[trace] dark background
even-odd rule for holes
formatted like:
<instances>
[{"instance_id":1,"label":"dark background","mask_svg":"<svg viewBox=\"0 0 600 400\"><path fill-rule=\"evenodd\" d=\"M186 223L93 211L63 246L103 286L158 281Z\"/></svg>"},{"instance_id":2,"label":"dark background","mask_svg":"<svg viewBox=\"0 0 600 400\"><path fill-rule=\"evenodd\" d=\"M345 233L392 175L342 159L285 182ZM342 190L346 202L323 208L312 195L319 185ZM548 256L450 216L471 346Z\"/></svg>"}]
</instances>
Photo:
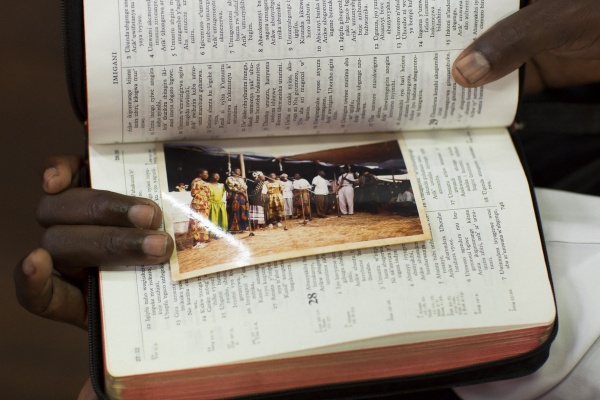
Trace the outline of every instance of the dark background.
<instances>
[{"instance_id":1,"label":"dark background","mask_svg":"<svg viewBox=\"0 0 600 400\"><path fill-rule=\"evenodd\" d=\"M87 344L86 333L77 328L39 318L23 310L16 301L12 278L13 270L18 261L38 245L42 230L34 220L34 210L41 191L41 163L47 156L57 154L82 154L84 149L82 128L72 112L68 96L64 69L60 19L60 0L26 0L14 1L3 0L0 15L0 53L0 124L1 128L0 157L0 195L2 199L0 210L1 232L0 321L0 392L3 399L75 399L87 376Z\"/></svg>"}]
</instances>

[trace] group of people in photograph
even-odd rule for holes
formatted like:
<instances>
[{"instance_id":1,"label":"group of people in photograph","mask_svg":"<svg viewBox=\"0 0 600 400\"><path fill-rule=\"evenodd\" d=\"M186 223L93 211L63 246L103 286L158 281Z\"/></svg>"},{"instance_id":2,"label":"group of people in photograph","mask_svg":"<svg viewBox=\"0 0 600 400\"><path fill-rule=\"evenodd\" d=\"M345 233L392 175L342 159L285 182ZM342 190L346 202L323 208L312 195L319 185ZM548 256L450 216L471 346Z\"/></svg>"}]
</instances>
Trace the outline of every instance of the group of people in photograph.
<instances>
[{"instance_id":1,"label":"group of people in photograph","mask_svg":"<svg viewBox=\"0 0 600 400\"><path fill-rule=\"evenodd\" d=\"M252 179L242 176L241 168L234 168L223 184L219 182L220 176L218 172L209 173L207 169L202 168L190 186L192 198L191 206L192 214L189 222L188 235L192 240L193 249L203 248L211 239L221 237L224 232L233 233L250 232L266 228L271 229L277 228L288 229L287 221L297 219L306 224L315 218L326 218L328 214L335 214L340 217L354 214L355 210L375 214L383 208L392 213L411 215L413 209L416 216L415 198L409 185L402 190L396 185L391 189L383 191L378 187L383 185L376 176L368 171L362 173L352 173L348 167L342 167L339 176L329 180L325 171L319 170L310 183L297 172L290 178L288 174L271 172L265 175L262 171L252 171Z\"/></svg>"},{"instance_id":2,"label":"group of people in photograph","mask_svg":"<svg viewBox=\"0 0 600 400\"><path fill-rule=\"evenodd\" d=\"M189 223L188 234L193 239L193 248L198 249L206 246L212 237L218 236L216 229L207 229L207 226L215 227L225 232L230 227L226 204L227 190L224 184L219 182L221 176L216 172L209 174L208 169L200 169L198 176L192 182L190 188L192 199L190 206L192 213ZM210 220L210 224L206 223Z\"/></svg>"}]
</instances>

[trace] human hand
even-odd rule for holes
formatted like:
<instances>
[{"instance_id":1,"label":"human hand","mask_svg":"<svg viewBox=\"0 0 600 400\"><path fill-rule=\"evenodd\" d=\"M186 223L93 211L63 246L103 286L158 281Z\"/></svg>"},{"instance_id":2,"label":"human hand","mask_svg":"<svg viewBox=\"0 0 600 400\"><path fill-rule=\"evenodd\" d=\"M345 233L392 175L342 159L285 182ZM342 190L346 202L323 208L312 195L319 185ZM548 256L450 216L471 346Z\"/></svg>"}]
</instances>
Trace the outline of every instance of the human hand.
<instances>
[{"instance_id":1,"label":"human hand","mask_svg":"<svg viewBox=\"0 0 600 400\"><path fill-rule=\"evenodd\" d=\"M495 81L520 67L523 63L527 62L524 91L528 94L534 93L546 88L558 88L600 82L600 5L597 0L564 1L560 0L532 0L529 5L491 27L461 53L457 58L453 66L453 78L461 85L467 87L477 87Z\"/></svg>"},{"instance_id":2,"label":"human hand","mask_svg":"<svg viewBox=\"0 0 600 400\"><path fill-rule=\"evenodd\" d=\"M41 247L33 251L18 264L13 272L17 298L23 307L34 314L50 319L68 323L87 330L86 284L90 266L158 264L168 260L175 244L167 233L156 231L162 220L162 213L158 205L147 199L131 197L104 191L71 187L76 178L81 162L77 157L57 157L50 160L43 176L43 188L46 194L39 203L36 215L39 223L46 228L42 240ZM94 395L88 380L79 397L93 399Z\"/></svg>"}]
</instances>

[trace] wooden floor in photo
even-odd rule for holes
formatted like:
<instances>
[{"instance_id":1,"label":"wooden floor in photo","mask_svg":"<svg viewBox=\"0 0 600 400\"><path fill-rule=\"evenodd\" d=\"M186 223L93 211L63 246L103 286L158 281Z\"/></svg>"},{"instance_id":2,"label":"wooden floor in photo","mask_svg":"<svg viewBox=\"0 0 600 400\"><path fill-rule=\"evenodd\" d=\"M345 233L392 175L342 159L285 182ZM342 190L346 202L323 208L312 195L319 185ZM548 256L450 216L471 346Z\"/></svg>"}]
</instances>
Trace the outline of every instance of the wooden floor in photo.
<instances>
[{"instance_id":1,"label":"wooden floor in photo","mask_svg":"<svg viewBox=\"0 0 600 400\"><path fill-rule=\"evenodd\" d=\"M314 218L305 224L303 219L292 219L286 221L287 231L284 227L264 228L253 232L254 236L249 233L241 233L233 235L236 239L242 243L244 248L249 250L254 258L280 252L282 253L282 258L286 258L284 253L288 251L299 250L349 243L361 242L388 238L418 235L423 233L422 225L418 216L407 217L388 213L373 214L361 212L350 215L329 215L325 218ZM192 249L192 240L185 234L176 234L176 241L180 273L185 273L203 268L203 266L214 265L231 262L236 250L225 238L213 239L204 247L200 249Z\"/></svg>"}]
</instances>

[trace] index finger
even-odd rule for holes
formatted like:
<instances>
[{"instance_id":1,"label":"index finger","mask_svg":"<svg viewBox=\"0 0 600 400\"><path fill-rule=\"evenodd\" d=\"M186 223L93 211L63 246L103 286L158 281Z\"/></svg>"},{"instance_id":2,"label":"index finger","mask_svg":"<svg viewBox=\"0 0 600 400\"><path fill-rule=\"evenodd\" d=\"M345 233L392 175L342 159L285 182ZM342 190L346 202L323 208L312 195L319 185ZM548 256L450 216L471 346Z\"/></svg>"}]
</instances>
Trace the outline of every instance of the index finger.
<instances>
[{"instance_id":1,"label":"index finger","mask_svg":"<svg viewBox=\"0 0 600 400\"><path fill-rule=\"evenodd\" d=\"M144 229L158 229L162 222L162 212L156 203L148 199L128 196L107 191L82 188L75 188L56 194L43 196L38 206L36 216L39 223L46 227L54 225L94 225L132 227Z\"/></svg>"}]
</instances>

